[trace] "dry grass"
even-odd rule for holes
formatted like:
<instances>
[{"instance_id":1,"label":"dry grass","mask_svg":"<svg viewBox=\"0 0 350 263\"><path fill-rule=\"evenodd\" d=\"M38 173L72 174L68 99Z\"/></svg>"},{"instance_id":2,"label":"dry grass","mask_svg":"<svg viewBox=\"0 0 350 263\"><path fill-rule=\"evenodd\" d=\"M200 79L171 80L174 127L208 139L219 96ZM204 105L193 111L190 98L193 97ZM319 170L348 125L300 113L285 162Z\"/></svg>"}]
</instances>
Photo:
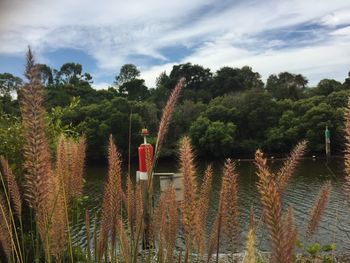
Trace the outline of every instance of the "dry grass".
<instances>
[{"instance_id":1,"label":"dry grass","mask_svg":"<svg viewBox=\"0 0 350 263\"><path fill-rule=\"evenodd\" d=\"M237 174L235 170L235 164L231 159L227 159L224 165L222 183L220 197L220 203L222 203L222 230L232 252L237 248L239 235L238 206L237 183Z\"/></svg>"},{"instance_id":2,"label":"dry grass","mask_svg":"<svg viewBox=\"0 0 350 263\"><path fill-rule=\"evenodd\" d=\"M205 172L200 189L199 200L198 205L199 207L200 217L202 221L202 226L205 227L207 216L208 211L209 207L210 197L212 185L213 174L213 170L211 165L210 165L206 168Z\"/></svg>"},{"instance_id":3,"label":"dry grass","mask_svg":"<svg viewBox=\"0 0 350 263\"><path fill-rule=\"evenodd\" d=\"M84 181L83 180L85 160L85 153L86 145L84 137L79 138L78 141L72 139L66 138L62 135L61 135L58 141L56 157L56 162L55 173L61 177L63 182L64 188L65 193L67 200L71 202L74 198L81 197L82 195Z\"/></svg>"},{"instance_id":4,"label":"dry grass","mask_svg":"<svg viewBox=\"0 0 350 263\"><path fill-rule=\"evenodd\" d=\"M171 186L162 193L160 198L159 203L155 211L153 221L155 238L158 243L159 251L159 261L169 263L173 261L173 253L175 246L178 228L178 206L177 206L175 189Z\"/></svg>"},{"instance_id":5,"label":"dry grass","mask_svg":"<svg viewBox=\"0 0 350 263\"><path fill-rule=\"evenodd\" d=\"M296 168L305 152L305 151L307 144L307 140L306 142L305 140L300 142L295 146L290 155L283 164L282 168L279 171L276 176L278 185L280 190L283 192L290 178L295 172Z\"/></svg>"},{"instance_id":6,"label":"dry grass","mask_svg":"<svg viewBox=\"0 0 350 263\"><path fill-rule=\"evenodd\" d=\"M169 125L171 117L178 99L183 86L185 81L185 78L181 78L173 90L171 94L163 111L162 118L161 118L158 130L157 140L155 148L154 159L155 160L156 160L159 154L160 150L165 138Z\"/></svg>"},{"instance_id":7,"label":"dry grass","mask_svg":"<svg viewBox=\"0 0 350 263\"><path fill-rule=\"evenodd\" d=\"M200 187L197 185L193 151L189 137L182 138L179 152L180 170L184 179L184 199L179 206L176 200L175 189L171 187L162 193L157 207L153 214L153 184L152 177L155 161L158 156L168 128L171 116L185 80L181 79L177 84L170 97L163 112L159 128L154 160L151 164L151 155L147 152L147 168L150 180L146 187L147 193L145 199L143 187L139 181L135 185L128 174L125 194L121 186L121 157L111 135L109 140L108 155L108 176L104 188L101 216L99 224L95 222L94 239L98 240L91 249L95 250L96 261L117 262L119 256L126 262L139 262L142 243L154 241L155 246L142 246L148 249L148 261L151 262L151 253L156 253L157 262L173 262L175 246L180 220L183 226L186 245L185 262L191 257L193 252L203 254L206 247L206 226L213 175L211 165L207 168ZM34 212L36 224L42 243L38 242L36 249L40 250L42 245L45 255L45 262L51 262L53 257L55 262L62 261L70 246L70 262L73 262L72 246L68 216L70 203L73 199L82 195L86 142L83 136L77 141L61 136L58 142L55 165L53 170L44 124L43 91L32 53L28 50L26 73L29 82L21 89L21 109L25 141L24 152L24 197ZM258 180L257 186L263 210L264 221L269 234L272 250L271 263L292 263L293 259L297 231L294 221L293 209L282 210L282 195L306 148L306 142L302 141L293 150L278 172L272 173L262 152L258 150L255 156ZM234 162L229 159L225 161L220 195L219 208L210 235L207 248L209 261L213 253L219 251L221 231L232 252L237 248L239 234L237 180ZM22 215L22 201L20 189L6 160L1 156L2 172L5 176L6 186L4 185L5 194L9 193L6 199L0 194L0 238L1 246L9 260L24 262L18 249L19 243L12 212L20 219ZM329 198L331 185L328 181L320 191L310 215L310 220L307 230L308 238L315 233ZM350 200L350 100L346 115L346 147L345 162L346 180L344 189ZM256 262L256 241L253 212L251 215L251 223L247 234L245 263ZM85 216L86 234L89 246L86 252L88 260L92 260L93 254L90 250L90 216L87 210ZM147 230L148 220L153 223L153 227ZM96 224L100 229L98 239ZM148 240L151 235L154 239Z\"/></svg>"},{"instance_id":8,"label":"dry grass","mask_svg":"<svg viewBox=\"0 0 350 263\"><path fill-rule=\"evenodd\" d=\"M344 117L345 129L345 153L344 157L345 169L345 182L343 188L344 188L344 192L349 203L350 201L350 98L349 98L346 110L345 111Z\"/></svg>"},{"instance_id":9,"label":"dry grass","mask_svg":"<svg viewBox=\"0 0 350 263\"><path fill-rule=\"evenodd\" d=\"M0 196L0 240L2 248L7 258L7 260L10 260L13 249L14 244L11 231L11 222L7 203L1 193Z\"/></svg>"},{"instance_id":10,"label":"dry grass","mask_svg":"<svg viewBox=\"0 0 350 263\"><path fill-rule=\"evenodd\" d=\"M2 168L2 172L5 178L6 184L7 184L8 192L14 207L14 211L17 217L21 219L22 213L22 199L18 184L12 171L12 170L9 165L7 160L2 156L0 156L0 160Z\"/></svg>"},{"instance_id":11,"label":"dry grass","mask_svg":"<svg viewBox=\"0 0 350 263\"><path fill-rule=\"evenodd\" d=\"M331 188L331 182L327 181L322 187L319 192L316 198L313 206L310 212L309 217L309 222L307 227L306 236L310 237L316 233L321 217L323 213L326 208L327 203L329 199Z\"/></svg>"},{"instance_id":12,"label":"dry grass","mask_svg":"<svg viewBox=\"0 0 350 263\"><path fill-rule=\"evenodd\" d=\"M274 175L270 173L267 165L267 161L260 150L257 150L255 157L255 161L257 169L257 173L259 180L257 184L257 187L260 194L260 199L262 204L265 224L269 232L272 250L271 263L287 263L292 262L293 255L291 250L289 248L291 244L289 238L292 234L290 232L291 228L284 222L288 222L283 217L281 198L279 186L275 181Z\"/></svg>"},{"instance_id":13,"label":"dry grass","mask_svg":"<svg viewBox=\"0 0 350 263\"><path fill-rule=\"evenodd\" d=\"M180 150L180 171L183 175L184 193L184 201L181 206L182 208L182 220L185 234L186 246L189 249L193 249L199 253L203 253L205 247L204 238L204 233L202 223L200 216L200 212L198 208L197 184L196 182L194 161L193 152L190 140L188 137L184 137L181 141Z\"/></svg>"},{"instance_id":14,"label":"dry grass","mask_svg":"<svg viewBox=\"0 0 350 263\"><path fill-rule=\"evenodd\" d=\"M108 174L107 181L105 187L102 206L101 217L101 222L98 253L100 259L107 249L109 236L112 234L113 235L116 230L116 224L118 220L120 221L121 185L121 157L113 141L112 135L109 139L108 156Z\"/></svg>"},{"instance_id":15,"label":"dry grass","mask_svg":"<svg viewBox=\"0 0 350 263\"><path fill-rule=\"evenodd\" d=\"M247 235L246 244L245 249L246 247L246 252L243 263L255 263L257 262L256 249L256 243L255 229L254 222L254 213L252 208L250 211L250 222Z\"/></svg>"}]
</instances>

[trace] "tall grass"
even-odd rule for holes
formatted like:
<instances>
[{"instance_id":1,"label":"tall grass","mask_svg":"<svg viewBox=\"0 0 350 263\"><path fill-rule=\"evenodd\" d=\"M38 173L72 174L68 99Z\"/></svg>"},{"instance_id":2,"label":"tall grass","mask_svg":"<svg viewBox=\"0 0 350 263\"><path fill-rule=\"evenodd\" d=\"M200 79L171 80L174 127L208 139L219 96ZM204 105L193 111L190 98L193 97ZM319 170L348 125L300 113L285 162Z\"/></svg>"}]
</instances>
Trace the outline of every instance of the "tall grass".
<instances>
[{"instance_id":1,"label":"tall grass","mask_svg":"<svg viewBox=\"0 0 350 263\"><path fill-rule=\"evenodd\" d=\"M79 209L77 204L83 195L86 140L83 136L77 140L61 136L58 141L56 152L53 156L49 149L44 120L45 112L43 105L43 89L31 50L29 49L27 56L26 76L28 80L21 90L21 110L25 143L23 151L24 159L24 181L19 184L6 159L1 156L0 229L0 238L1 248L8 262L163 262L193 262L194 259L211 261L215 253L219 261L220 246L224 244L232 253L239 250L241 230L239 223L238 175L234 161L228 158L224 164L218 206L214 222L210 228L207 224L210 199L213 181L213 168L208 166L200 183L197 179L197 172L193 148L189 136L180 140L179 159L180 172L183 176L183 185L184 199L180 202L176 202L176 190L172 187L167 188L160 196L158 200L154 200L153 181L154 171L159 153L164 142L171 117L185 80L181 79L174 89L165 107L160 123L153 163L149 152L147 153L148 181L145 186L140 182L134 183L128 173L125 189L122 185L122 158L111 135L108 144L108 174L104 189L100 213L93 215L87 210ZM298 236L292 206L283 206L283 194L305 151L306 141L301 141L293 150L277 172L273 172L261 150L257 150L255 156L256 174L258 179L257 188L263 213L263 220L271 245L270 263L289 263L295 260L295 244ZM331 185L328 181L320 191L310 212L310 220L306 227L308 237L315 234L329 197ZM253 211L246 239L245 263L258 262L256 232ZM345 163L346 181L344 185L346 196L350 196L350 102L346 114L346 146ZM74 244L71 231L80 216L85 222L84 230L87 246L85 250L80 250ZM177 245L182 230L185 242L184 254Z\"/></svg>"}]
</instances>

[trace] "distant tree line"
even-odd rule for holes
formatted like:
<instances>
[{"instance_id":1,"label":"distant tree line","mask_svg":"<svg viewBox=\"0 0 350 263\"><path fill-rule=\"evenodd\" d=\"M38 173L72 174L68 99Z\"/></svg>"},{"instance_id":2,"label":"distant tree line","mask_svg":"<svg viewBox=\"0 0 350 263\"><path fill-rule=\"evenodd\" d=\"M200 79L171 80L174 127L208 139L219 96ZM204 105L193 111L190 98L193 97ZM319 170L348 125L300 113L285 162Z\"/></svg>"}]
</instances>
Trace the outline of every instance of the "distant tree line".
<instances>
[{"instance_id":1,"label":"distant tree line","mask_svg":"<svg viewBox=\"0 0 350 263\"><path fill-rule=\"evenodd\" d=\"M331 130L332 152L341 155L344 144L343 133L343 114L350 92L350 72L343 82L330 79L323 79L314 87L308 86L308 81L303 75L284 72L269 76L265 84L261 79L261 75L248 66L240 68L224 67L214 72L208 68L190 63L175 65L169 75L164 72L158 76L155 87L146 87L144 80L140 78L140 72L134 64L123 65L111 86L104 90L95 90L92 86L93 80L91 75L83 71L82 65L75 63L66 63L59 69L53 69L43 64L38 64L42 83L45 87L45 103L48 112L57 107L62 108L69 107L73 99L79 97L81 102L71 110L62 111L62 125L70 125L77 133L86 135L88 146L87 154L90 161L99 161L105 158L106 148L109 134L113 134L120 150L124 155L128 154L129 129L131 126L131 157L136 155L138 146L142 141L140 130L144 127L148 128L152 136L151 141L156 137L157 128L162 109L171 91L180 77L186 77L186 83L172 120L162 156L174 156L179 139L185 135L189 135L193 142L197 155L206 158L234 156L251 156L257 147L274 154L285 154L300 140L305 138L309 141L308 149L314 153L321 153L324 148L324 132L326 125ZM21 95L20 88L23 82L20 78L9 73L1 73L0 78L0 133L13 126L14 119L19 118L19 102L10 95L18 92L18 99ZM6 154L10 142L2 141L0 145L0 154Z\"/></svg>"}]
</instances>

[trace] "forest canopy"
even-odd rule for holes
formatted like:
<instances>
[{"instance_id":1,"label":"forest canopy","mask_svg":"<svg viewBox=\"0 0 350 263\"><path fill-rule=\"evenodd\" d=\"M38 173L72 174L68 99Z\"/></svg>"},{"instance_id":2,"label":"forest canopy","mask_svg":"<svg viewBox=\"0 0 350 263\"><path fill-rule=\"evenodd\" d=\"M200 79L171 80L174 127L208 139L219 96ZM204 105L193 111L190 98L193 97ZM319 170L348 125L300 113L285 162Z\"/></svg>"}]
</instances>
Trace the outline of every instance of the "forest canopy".
<instances>
[{"instance_id":1,"label":"forest canopy","mask_svg":"<svg viewBox=\"0 0 350 263\"><path fill-rule=\"evenodd\" d=\"M131 126L131 157L136 155L138 146L142 140L140 133L141 128L148 128L151 135L150 142L154 141L162 109L171 91L180 77L185 77L186 81L170 126L162 156L174 156L180 138L187 134L191 137L197 155L206 158L219 158L231 156L252 156L257 147L274 154L286 154L300 139L308 139L311 153L322 153L324 148L324 131L327 125L331 133L332 153L341 155L343 147L343 115L350 89L350 76L344 76L343 83L333 79L323 79L315 86L309 86L305 75L283 72L269 76L265 84L260 74L247 65L241 68L223 67L215 72L208 68L190 63L174 65L169 75L164 72L157 78L156 87L147 87L144 80L140 78L140 71L134 64L123 65L108 89L97 90L92 87L93 79L89 73L85 72L82 65L77 63L66 63L57 70L43 64L38 64L42 83L45 89L45 106L48 113L48 131L54 133L60 130L69 135L84 134L87 138L87 156L90 161L100 161L105 159L106 146L110 133L115 137L120 151L127 157L129 132ZM0 73L0 132L1 136L0 155L5 155L11 160L20 150L21 144L19 107L17 99L21 96L22 79L9 73Z\"/></svg>"}]
</instances>

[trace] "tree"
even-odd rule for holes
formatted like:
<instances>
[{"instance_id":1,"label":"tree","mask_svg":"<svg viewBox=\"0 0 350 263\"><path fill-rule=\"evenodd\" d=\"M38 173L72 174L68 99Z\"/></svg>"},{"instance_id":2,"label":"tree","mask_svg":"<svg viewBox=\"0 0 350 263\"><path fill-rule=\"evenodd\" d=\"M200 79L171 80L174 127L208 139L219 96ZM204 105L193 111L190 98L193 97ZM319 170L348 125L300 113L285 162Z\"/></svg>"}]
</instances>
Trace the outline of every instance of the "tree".
<instances>
[{"instance_id":1,"label":"tree","mask_svg":"<svg viewBox=\"0 0 350 263\"><path fill-rule=\"evenodd\" d=\"M191 125L190 132L191 138L193 143L197 150L199 155L204 156L215 156L213 157L227 156L231 153L235 140L236 125L234 123L230 122L225 123L220 121L210 121L208 118L201 116Z\"/></svg>"},{"instance_id":2,"label":"tree","mask_svg":"<svg viewBox=\"0 0 350 263\"><path fill-rule=\"evenodd\" d=\"M135 65L131 64L126 64L122 66L119 73L120 74L115 77L115 85L120 86L124 85L123 84L133 80L139 77L140 76L140 72Z\"/></svg>"},{"instance_id":3,"label":"tree","mask_svg":"<svg viewBox=\"0 0 350 263\"><path fill-rule=\"evenodd\" d=\"M126 95L129 100L133 100L140 101L144 100L149 97L149 91L147 87L144 84L145 81L142 79L133 79L129 81L122 84L119 88L119 94L122 94Z\"/></svg>"},{"instance_id":4,"label":"tree","mask_svg":"<svg viewBox=\"0 0 350 263\"><path fill-rule=\"evenodd\" d=\"M343 84L344 88L350 89L350 70L348 73L348 76L345 80Z\"/></svg>"},{"instance_id":5,"label":"tree","mask_svg":"<svg viewBox=\"0 0 350 263\"><path fill-rule=\"evenodd\" d=\"M90 74L86 73L82 74L82 65L78 63L66 63L61 66L61 67L59 71L54 71L56 72L55 77L56 82L66 84L77 84L82 81L90 83L92 82L92 78Z\"/></svg>"},{"instance_id":6,"label":"tree","mask_svg":"<svg viewBox=\"0 0 350 263\"><path fill-rule=\"evenodd\" d=\"M43 84L44 85L48 85L53 84L53 73L51 68L45 64L37 64L37 65L41 80Z\"/></svg>"},{"instance_id":7,"label":"tree","mask_svg":"<svg viewBox=\"0 0 350 263\"><path fill-rule=\"evenodd\" d=\"M274 75L270 75L266 83L266 89L271 93L274 98L279 99L286 99L290 98L291 99L296 100L301 98L308 82L308 80L303 76L299 74L292 74L288 72L281 72L278 76Z\"/></svg>"},{"instance_id":8,"label":"tree","mask_svg":"<svg viewBox=\"0 0 350 263\"><path fill-rule=\"evenodd\" d=\"M12 93L18 91L18 90L21 86L23 82L21 78L15 76L9 73L0 73L0 95L5 95L10 96L11 94Z\"/></svg>"},{"instance_id":9,"label":"tree","mask_svg":"<svg viewBox=\"0 0 350 263\"><path fill-rule=\"evenodd\" d=\"M198 90L202 88L201 84L212 79L212 74L209 68L205 68L199 65L192 65L191 63L188 63L184 64L174 65L169 77L170 77L171 80L177 82L181 77L185 77L186 81L186 84L185 84L188 89Z\"/></svg>"},{"instance_id":10,"label":"tree","mask_svg":"<svg viewBox=\"0 0 350 263\"><path fill-rule=\"evenodd\" d=\"M334 91L338 90L341 88L342 84L338 81L331 79L323 79L318 83L316 88L312 89L313 94L316 95L323 95L327 96L328 95Z\"/></svg>"},{"instance_id":11,"label":"tree","mask_svg":"<svg viewBox=\"0 0 350 263\"><path fill-rule=\"evenodd\" d=\"M218 70L215 75L213 80L212 91L214 97L223 95L232 92L237 92L250 89L259 89L263 88L263 83L260 74L256 72L253 72L251 67L245 66L240 69L238 68L224 67Z\"/></svg>"}]
</instances>

